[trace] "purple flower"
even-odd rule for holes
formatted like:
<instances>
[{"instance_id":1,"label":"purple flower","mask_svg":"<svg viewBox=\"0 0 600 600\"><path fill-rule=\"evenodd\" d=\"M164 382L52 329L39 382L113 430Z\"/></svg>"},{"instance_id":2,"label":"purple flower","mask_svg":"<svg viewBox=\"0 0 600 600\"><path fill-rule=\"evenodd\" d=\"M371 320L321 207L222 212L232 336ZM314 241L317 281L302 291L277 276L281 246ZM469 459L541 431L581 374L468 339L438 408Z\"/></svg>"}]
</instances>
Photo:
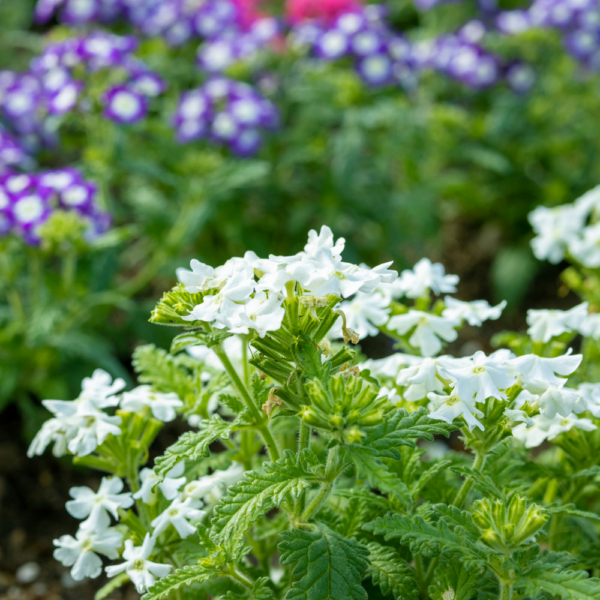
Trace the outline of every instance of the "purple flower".
<instances>
[{"instance_id":1,"label":"purple flower","mask_svg":"<svg viewBox=\"0 0 600 600\"><path fill-rule=\"evenodd\" d=\"M535 73L532 67L525 63L514 63L507 68L505 76L507 82L510 88L515 92L519 94L523 94L529 92L535 83Z\"/></svg>"},{"instance_id":2,"label":"purple flower","mask_svg":"<svg viewBox=\"0 0 600 600\"><path fill-rule=\"evenodd\" d=\"M321 33L315 43L315 51L317 56L323 59L332 60L338 59L346 55L349 49L349 39L347 34L338 29L330 29Z\"/></svg>"},{"instance_id":3,"label":"purple flower","mask_svg":"<svg viewBox=\"0 0 600 600\"><path fill-rule=\"evenodd\" d=\"M393 75L393 68L394 64L388 53L380 52L365 57L358 61L356 68L363 81L368 85L377 86L388 84L391 80Z\"/></svg>"},{"instance_id":4,"label":"purple flower","mask_svg":"<svg viewBox=\"0 0 600 600\"><path fill-rule=\"evenodd\" d=\"M108 118L118 123L125 124L133 124L143 119L147 115L148 109L148 101L146 97L122 85L111 88L106 94L104 98L105 107L104 111L104 115Z\"/></svg>"},{"instance_id":5,"label":"purple flower","mask_svg":"<svg viewBox=\"0 0 600 600\"><path fill-rule=\"evenodd\" d=\"M150 71L146 71L138 74L131 78L128 83L129 89L139 94L149 97L155 97L165 92L167 88L167 84L160 76L155 73Z\"/></svg>"},{"instance_id":6,"label":"purple flower","mask_svg":"<svg viewBox=\"0 0 600 600\"><path fill-rule=\"evenodd\" d=\"M523 10L513 10L501 12L497 17L495 24L499 31L506 34L512 35L521 33L531 28L532 24L531 18L528 12Z\"/></svg>"},{"instance_id":7,"label":"purple flower","mask_svg":"<svg viewBox=\"0 0 600 600\"><path fill-rule=\"evenodd\" d=\"M69 25L75 26L92 22L98 18L100 14L100 4L99 0L65 0L63 8L61 12L61 20Z\"/></svg>"},{"instance_id":8,"label":"purple flower","mask_svg":"<svg viewBox=\"0 0 600 600\"><path fill-rule=\"evenodd\" d=\"M36 235L39 228L47 219L51 213L50 196L48 192L34 190L15 195L11 209L15 227L23 234L27 233L31 236Z\"/></svg>"}]
</instances>

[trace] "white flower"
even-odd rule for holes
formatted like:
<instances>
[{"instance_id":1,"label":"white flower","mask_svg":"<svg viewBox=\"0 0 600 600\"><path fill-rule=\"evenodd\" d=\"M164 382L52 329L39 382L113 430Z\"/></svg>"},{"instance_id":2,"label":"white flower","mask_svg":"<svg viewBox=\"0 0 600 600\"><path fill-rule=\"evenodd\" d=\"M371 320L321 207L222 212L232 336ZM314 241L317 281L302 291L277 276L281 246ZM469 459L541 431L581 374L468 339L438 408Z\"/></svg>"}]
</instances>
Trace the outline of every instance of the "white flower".
<instances>
[{"instance_id":1,"label":"white flower","mask_svg":"<svg viewBox=\"0 0 600 600\"><path fill-rule=\"evenodd\" d=\"M579 393L573 389L559 387L551 385L547 388L539 398L540 413L544 416L550 419L554 418L557 414L566 417L573 412L579 413L586 409L585 401Z\"/></svg>"},{"instance_id":2,"label":"white flower","mask_svg":"<svg viewBox=\"0 0 600 600\"><path fill-rule=\"evenodd\" d=\"M513 428L512 432L514 437L524 443L527 448L532 448L538 446L547 439L552 440L562 433L568 431L574 427L587 431L591 431L597 429L590 419L584 418L578 418L571 414L565 417L556 416L555 418L548 418L541 414L533 417L533 426L529 427L524 423L520 424Z\"/></svg>"},{"instance_id":3,"label":"white flower","mask_svg":"<svg viewBox=\"0 0 600 600\"><path fill-rule=\"evenodd\" d=\"M185 291L189 293L197 293L221 286L220 285L222 282L214 280L215 274L215 269L193 258L190 264L192 270L190 271L182 268L175 271L180 282L184 284Z\"/></svg>"},{"instance_id":4,"label":"white flower","mask_svg":"<svg viewBox=\"0 0 600 600\"><path fill-rule=\"evenodd\" d=\"M244 302L251 294L254 290L255 283L253 278L243 269L234 273L227 281L217 294L204 296L202 303L194 307L188 316L181 317L185 320L192 321L197 320L212 323L216 321L216 326L220 328L225 327L230 327L232 318L236 315L240 308L237 303Z\"/></svg>"},{"instance_id":5,"label":"white flower","mask_svg":"<svg viewBox=\"0 0 600 600\"><path fill-rule=\"evenodd\" d=\"M512 386L516 379L513 375L509 374L507 366L502 362L486 356L483 352L479 351L472 357L470 365L458 368L451 366L445 368L445 372L457 381L454 385L458 395L466 401L485 402L486 398L493 397L502 401L507 398L506 394L499 390L504 390Z\"/></svg>"},{"instance_id":6,"label":"white flower","mask_svg":"<svg viewBox=\"0 0 600 600\"><path fill-rule=\"evenodd\" d=\"M510 420L519 422L519 421L524 423L529 427L533 426L533 421L529 415L523 411L519 409L505 409L504 413Z\"/></svg>"},{"instance_id":7,"label":"white flower","mask_svg":"<svg viewBox=\"0 0 600 600\"><path fill-rule=\"evenodd\" d=\"M84 378L82 382L82 392L79 398L88 400L99 409L118 405L118 399L115 394L121 391L126 385L124 379L118 378L113 381L111 375L101 369L96 369L93 373L91 378Z\"/></svg>"},{"instance_id":8,"label":"white flower","mask_svg":"<svg viewBox=\"0 0 600 600\"><path fill-rule=\"evenodd\" d=\"M264 291L260 291L255 294L254 298L248 300L232 320L232 327L228 330L232 333L247 334L251 328L257 331L258 335L262 338L270 331L275 331L279 329L285 314L285 310L282 305L284 298L281 294L271 292L268 298Z\"/></svg>"},{"instance_id":9,"label":"white flower","mask_svg":"<svg viewBox=\"0 0 600 600\"><path fill-rule=\"evenodd\" d=\"M509 361L518 371L523 377L521 378L526 384L531 380L545 384L551 384L559 386L565 383L567 377L573 373L579 366L583 358L583 355L571 355L572 350L570 350L564 355L553 358L546 358L531 354L526 355L514 358Z\"/></svg>"},{"instance_id":10,"label":"white flower","mask_svg":"<svg viewBox=\"0 0 600 600\"><path fill-rule=\"evenodd\" d=\"M59 457L66 454L69 440L75 436L77 430L76 426L65 419L52 418L45 422L39 432L37 433L28 449L27 456L31 458L36 455L41 455L50 443L54 442L53 452L54 456Z\"/></svg>"},{"instance_id":11,"label":"white flower","mask_svg":"<svg viewBox=\"0 0 600 600\"><path fill-rule=\"evenodd\" d=\"M387 398L392 404L397 404L401 400L401 396L400 396L395 388L389 388L385 386L381 387L377 396L377 399L383 398Z\"/></svg>"},{"instance_id":12,"label":"white flower","mask_svg":"<svg viewBox=\"0 0 600 600\"><path fill-rule=\"evenodd\" d=\"M585 267L592 268L596 268L600 266L600 222L584 228L582 236L571 241L569 245L569 249L574 258Z\"/></svg>"},{"instance_id":13,"label":"white flower","mask_svg":"<svg viewBox=\"0 0 600 600\"><path fill-rule=\"evenodd\" d=\"M575 332L579 330L587 316L588 304L589 303L585 302L567 311L553 310L529 310L527 314L527 322L530 326L527 332L533 341L547 343L554 337L567 332Z\"/></svg>"},{"instance_id":14,"label":"white flower","mask_svg":"<svg viewBox=\"0 0 600 600\"><path fill-rule=\"evenodd\" d=\"M452 293L456 291L456 285L460 278L456 275L446 275L444 267L441 263L432 264L429 259L423 258L410 270L404 270L394 285L395 290L397 294L406 296L410 298L418 298L422 297L430 290L436 294L445 293Z\"/></svg>"},{"instance_id":15,"label":"white flower","mask_svg":"<svg viewBox=\"0 0 600 600\"><path fill-rule=\"evenodd\" d=\"M600 207L600 185L599 185L585 193L574 202L576 209L586 217L593 211L597 211Z\"/></svg>"},{"instance_id":16,"label":"white flower","mask_svg":"<svg viewBox=\"0 0 600 600\"><path fill-rule=\"evenodd\" d=\"M181 538L185 538L194 533L197 529L188 521L201 519L207 512L198 509L202 506L202 502L196 499L188 497L184 502L179 498L175 498L169 507L151 522L152 527L154 527L154 536L158 536L166 530L169 525L173 525Z\"/></svg>"},{"instance_id":17,"label":"white flower","mask_svg":"<svg viewBox=\"0 0 600 600\"><path fill-rule=\"evenodd\" d=\"M89 402L85 401L81 403L77 403L77 411L70 420L77 426L76 432L73 438L68 442L68 450L73 454L77 456L85 456L90 454L100 445L104 442L109 435L113 435L117 436L121 434L119 426L121 423L121 416L109 416L93 407Z\"/></svg>"},{"instance_id":18,"label":"white flower","mask_svg":"<svg viewBox=\"0 0 600 600\"><path fill-rule=\"evenodd\" d=\"M423 356L432 356L438 353L442 347L439 337L447 342L454 341L457 337L457 333L454 328L460 324L457 322L443 317L431 315L424 312L410 309L406 314L393 316L388 323L387 327L391 330L403 335L414 329L413 333L409 339L411 346L418 348Z\"/></svg>"},{"instance_id":19,"label":"white flower","mask_svg":"<svg viewBox=\"0 0 600 600\"><path fill-rule=\"evenodd\" d=\"M531 243L534 254L539 260L546 260L555 264L562 260L569 245L576 238L584 224L586 214L572 206L567 205L554 208L539 207L529 214L529 220L537 236L533 239Z\"/></svg>"},{"instance_id":20,"label":"white flower","mask_svg":"<svg viewBox=\"0 0 600 600\"><path fill-rule=\"evenodd\" d=\"M184 463L182 462L177 465L167 472L166 477L158 486L164 497L168 500L172 500L177 497L179 488L186 483L187 479L183 476L184 470ZM140 472L141 485L139 491L132 495L134 499L142 499L145 504L155 503L156 499L152 495L152 489L156 484L157 476L153 469L145 468Z\"/></svg>"},{"instance_id":21,"label":"white flower","mask_svg":"<svg viewBox=\"0 0 600 600\"><path fill-rule=\"evenodd\" d=\"M428 414L430 418L444 421L451 424L455 418L462 416L471 432L475 426L484 431L483 425L478 421L476 417L483 417L484 413L480 411L472 404L462 399L453 391L451 395L441 395L431 392L427 395L432 403L431 408L435 409Z\"/></svg>"},{"instance_id":22,"label":"white flower","mask_svg":"<svg viewBox=\"0 0 600 600\"><path fill-rule=\"evenodd\" d=\"M117 521L118 517L118 508L130 508L134 502L130 493L120 493L123 488L123 481L116 477L104 477L97 492L87 487L77 487L71 488L69 493L73 500L66 502L66 508L70 515L78 519L87 519L81 523L81 528L91 529L97 532L107 529L110 524L109 511Z\"/></svg>"},{"instance_id":23,"label":"white flower","mask_svg":"<svg viewBox=\"0 0 600 600\"><path fill-rule=\"evenodd\" d=\"M585 337L592 338L596 340L600 339L600 314L596 313L587 316L583 322L580 328L580 333Z\"/></svg>"},{"instance_id":24,"label":"white flower","mask_svg":"<svg viewBox=\"0 0 600 600\"><path fill-rule=\"evenodd\" d=\"M441 358L422 358L421 362L403 369L399 373L395 383L405 387L403 396L406 400L411 402L423 399L431 392L441 392L444 388L444 384L438 375L438 365Z\"/></svg>"},{"instance_id":25,"label":"white flower","mask_svg":"<svg viewBox=\"0 0 600 600\"><path fill-rule=\"evenodd\" d=\"M591 412L594 417L600 418L600 383L583 383L578 386L578 391L587 405L587 410Z\"/></svg>"},{"instance_id":26,"label":"white flower","mask_svg":"<svg viewBox=\"0 0 600 600\"><path fill-rule=\"evenodd\" d=\"M215 504L225 492L228 487L235 484L240 481L244 474L243 466L238 463L233 463L228 469L216 471L210 475L207 475L189 483L185 487L183 493L184 499L189 497L202 500L207 504Z\"/></svg>"},{"instance_id":27,"label":"white flower","mask_svg":"<svg viewBox=\"0 0 600 600\"><path fill-rule=\"evenodd\" d=\"M146 592L155 582L157 578L162 578L169 574L172 567L169 565L155 563L148 560L152 553L156 540L147 533L143 543L142 547L134 547L132 540L125 540L125 549L123 553L123 558L127 561L119 565L108 566L105 570L109 577L113 577L125 571L133 583L140 594Z\"/></svg>"},{"instance_id":28,"label":"white flower","mask_svg":"<svg viewBox=\"0 0 600 600\"><path fill-rule=\"evenodd\" d=\"M483 322L489 319L495 320L499 318L506 305L506 300L495 306L490 306L486 300L479 300L471 302L466 302L458 300L447 295L444 301L446 306L442 313L442 316L459 321L467 321L468 324L474 326L481 326Z\"/></svg>"},{"instance_id":29,"label":"white flower","mask_svg":"<svg viewBox=\"0 0 600 600\"><path fill-rule=\"evenodd\" d=\"M153 416L158 420L164 422L169 422L175 419L176 415L176 409L182 407L183 403L176 393L159 393L153 390L150 385L141 385L129 392L123 393L121 404L121 409L128 412L139 412L147 405L150 409Z\"/></svg>"},{"instance_id":30,"label":"white flower","mask_svg":"<svg viewBox=\"0 0 600 600\"><path fill-rule=\"evenodd\" d=\"M53 556L65 566L72 566L71 575L76 582L88 577L95 578L102 573L102 561L97 553L102 554L111 559L116 559L119 555L118 551L123 541L123 535L114 529L98 532L91 529L80 528L75 538L69 535L65 535L53 541L55 548Z\"/></svg>"},{"instance_id":31,"label":"white flower","mask_svg":"<svg viewBox=\"0 0 600 600\"><path fill-rule=\"evenodd\" d=\"M308 232L308 241L305 246L304 250L308 256L315 257L318 252L323 248L330 250L334 257L340 258L345 246L345 238L339 238L334 244L334 237L331 229L327 226L322 226L320 231L318 234L315 229Z\"/></svg>"},{"instance_id":32,"label":"white flower","mask_svg":"<svg viewBox=\"0 0 600 600\"><path fill-rule=\"evenodd\" d=\"M401 368L407 365L417 365L422 361L422 357L415 356L403 353L395 353L387 357L380 359L369 359L359 365L361 370L369 369L371 373L376 376L391 378L395 380Z\"/></svg>"},{"instance_id":33,"label":"white flower","mask_svg":"<svg viewBox=\"0 0 600 600\"><path fill-rule=\"evenodd\" d=\"M340 303L337 308L345 313L346 319L346 326L358 333L360 339L370 336L374 336L378 334L380 329L376 328L385 324L389 317L390 308L389 307L390 301L377 291L368 294L359 292L350 300ZM342 337L342 320L338 319L331 334L336 338Z\"/></svg>"}]
</instances>

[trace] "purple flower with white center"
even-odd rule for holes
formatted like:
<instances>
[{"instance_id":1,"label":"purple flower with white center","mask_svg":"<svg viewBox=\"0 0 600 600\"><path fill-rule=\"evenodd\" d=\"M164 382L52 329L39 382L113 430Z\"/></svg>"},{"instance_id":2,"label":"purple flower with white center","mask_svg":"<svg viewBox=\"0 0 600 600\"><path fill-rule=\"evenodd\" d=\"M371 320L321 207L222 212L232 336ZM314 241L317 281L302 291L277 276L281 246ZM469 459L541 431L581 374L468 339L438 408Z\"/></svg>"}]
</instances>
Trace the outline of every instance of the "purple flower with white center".
<instances>
[{"instance_id":1,"label":"purple flower with white center","mask_svg":"<svg viewBox=\"0 0 600 600\"><path fill-rule=\"evenodd\" d=\"M511 35L518 34L529 30L532 26L531 18L528 12L523 10L512 10L510 11L504 11L498 15L495 22L496 26L500 32Z\"/></svg>"},{"instance_id":2,"label":"purple flower with white center","mask_svg":"<svg viewBox=\"0 0 600 600\"><path fill-rule=\"evenodd\" d=\"M63 8L61 12L61 20L68 25L75 26L89 23L95 20L99 17L99 12L100 4L99 0L65 0Z\"/></svg>"},{"instance_id":3,"label":"purple flower with white center","mask_svg":"<svg viewBox=\"0 0 600 600\"><path fill-rule=\"evenodd\" d=\"M27 162L28 157L24 150L20 145L17 140L10 135L0 127L0 176L10 167L18 165L22 165Z\"/></svg>"},{"instance_id":4,"label":"purple flower with white center","mask_svg":"<svg viewBox=\"0 0 600 600\"><path fill-rule=\"evenodd\" d=\"M167 88L166 82L157 74L148 70L147 72L142 72L134 76L128 81L128 88L135 92L148 97L155 97L165 92Z\"/></svg>"},{"instance_id":5,"label":"purple flower with white center","mask_svg":"<svg viewBox=\"0 0 600 600\"><path fill-rule=\"evenodd\" d=\"M213 41L199 47L197 57L197 63L203 69L211 73L215 73L222 72L235 62L239 57L233 40L224 38Z\"/></svg>"},{"instance_id":6,"label":"purple flower with white center","mask_svg":"<svg viewBox=\"0 0 600 600\"><path fill-rule=\"evenodd\" d=\"M534 69L530 65L523 63L514 63L507 68L505 76L507 82L510 88L516 93L521 94L529 92L535 83L536 78Z\"/></svg>"},{"instance_id":7,"label":"purple flower with white center","mask_svg":"<svg viewBox=\"0 0 600 600\"><path fill-rule=\"evenodd\" d=\"M317 56L323 59L330 60L335 60L347 55L349 48L349 39L347 34L337 29L329 29L321 34L315 43L315 51Z\"/></svg>"},{"instance_id":8,"label":"purple flower with white center","mask_svg":"<svg viewBox=\"0 0 600 600\"><path fill-rule=\"evenodd\" d=\"M365 29L359 31L352 36L349 43L349 48L352 53L359 58L369 56L375 54L382 54L386 49L385 39L382 31L371 28Z\"/></svg>"},{"instance_id":9,"label":"purple flower with white center","mask_svg":"<svg viewBox=\"0 0 600 600\"><path fill-rule=\"evenodd\" d=\"M15 225L20 231L29 236L37 237L37 229L46 221L49 216L51 211L49 194L42 191L26 192L16 197L12 206L12 213Z\"/></svg>"},{"instance_id":10,"label":"purple flower with white center","mask_svg":"<svg viewBox=\"0 0 600 600\"><path fill-rule=\"evenodd\" d=\"M594 30L576 29L564 37L564 44L570 54L582 61L590 58L600 47L600 31Z\"/></svg>"},{"instance_id":11,"label":"purple flower with white center","mask_svg":"<svg viewBox=\"0 0 600 600\"><path fill-rule=\"evenodd\" d=\"M86 182L72 184L64 189L59 194L59 204L61 208L72 209L84 214L88 213L93 210L97 189L94 183Z\"/></svg>"},{"instance_id":12,"label":"purple flower with white center","mask_svg":"<svg viewBox=\"0 0 600 600\"><path fill-rule=\"evenodd\" d=\"M109 119L121 124L132 124L141 120L147 115L148 109L148 101L146 97L132 90L125 86L117 86L110 89L106 94L104 100L105 105L104 114Z\"/></svg>"},{"instance_id":13,"label":"purple flower with white center","mask_svg":"<svg viewBox=\"0 0 600 600\"><path fill-rule=\"evenodd\" d=\"M241 157L247 157L255 155L263 145L263 137L258 129L243 129L231 144L231 149L234 154Z\"/></svg>"},{"instance_id":14,"label":"purple flower with white center","mask_svg":"<svg viewBox=\"0 0 600 600\"><path fill-rule=\"evenodd\" d=\"M368 85L375 86L385 85L392 79L393 73L393 64L392 60L388 54L383 52L379 52L365 57L358 61L356 68L363 81Z\"/></svg>"}]
</instances>

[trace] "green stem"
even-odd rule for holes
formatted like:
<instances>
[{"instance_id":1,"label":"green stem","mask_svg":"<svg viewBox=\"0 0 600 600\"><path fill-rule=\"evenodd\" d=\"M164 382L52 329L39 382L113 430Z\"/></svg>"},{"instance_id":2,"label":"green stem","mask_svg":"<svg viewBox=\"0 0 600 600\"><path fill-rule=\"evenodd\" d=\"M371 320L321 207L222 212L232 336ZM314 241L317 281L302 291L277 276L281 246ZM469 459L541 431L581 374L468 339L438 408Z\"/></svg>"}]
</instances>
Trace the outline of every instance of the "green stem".
<instances>
[{"instance_id":1,"label":"green stem","mask_svg":"<svg viewBox=\"0 0 600 600\"><path fill-rule=\"evenodd\" d=\"M333 484L339 473L338 468L340 447L335 445L329 452L326 466L325 477L326 480L321 484L321 487L317 495L302 514L301 520L306 522L318 512L329 496L333 488Z\"/></svg>"},{"instance_id":2,"label":"green stem","mask_svg":"<svg viewBox=\"0 0 600 600\"><path fill-rule=\"evenodd\" d=\"M469 493L473 485L473 481L472 478L466 478L458 492L453 503L457 508L461 508ZM471 468L475 471L480 471L485 464L486 456L484 452L476 452L474 462ZM439 562L438 558L433 558L428 567L425 577L426 586L428 586L432 579L436 568Z\"/></svg>"},{"instance_id":3,"label":"green stem","mask_svg":"<svg viewBox=\"0 0 600 600\"><path fill-rule=\"evenodd\" d=\"M512 584L500 580L499 600L512 600L513 594Z\"/></svg>"},{"instance_id":4,"label":"green stem","mask_svg":"<svg viewBox=\"0 0 600 600\"><path fill-rule=\"evenodd\" d=\"M234 568L236 567L232 567L226 574L245 587L252 589L254 584L251 580L244 575L240 573Z\"/></svg>"},{"instance_id":5,"label":"green stem","mask_svg":"<svg viewBox=\"0 0 600 600\"><path fill-rule=\"evenodd\" d=\"M301 419L300 424L300 428L298 442L298 452L300 452L304 449L309 447L310 438L311 434L311 427Z\"/></svg>"},{"instance_id":6,"label":"green stem","mask_svg":"<svg viewBox=\"0 0 600 600\"><path fill-rule=\"evenodd\" d=\"M256 424L256 428L263 438L263 440L268 449L271 458L274 462L280 458L279 450L267 424L264 421L263 415L255 404L228 357L220 344L214 347L215 352L221 361L235 388L254 419Z\"/></svg>"},{"instance_id":7,"label":"green stem","mask_svg":"<svg viewBox=\"0 0 600 600\"><path fill-rule=\"evenodd\" d=\"M418 585L422 595L426 598L427 583L424 576L423 562L422 557L417 555L415 558L415 573Z\"/></svg>"},{"instance_id":8,"label":"green stem","mask_svg":"<svg viewBox=\"0 0 600 600\"><path fill-rule=\"evenodd\" d=\"M67 295L71 289L75 280L76 267L77 263L77 255L75 251L70 251L62 258L61 275L62 285L64 293Z\"/></svg>"}]
</instances>

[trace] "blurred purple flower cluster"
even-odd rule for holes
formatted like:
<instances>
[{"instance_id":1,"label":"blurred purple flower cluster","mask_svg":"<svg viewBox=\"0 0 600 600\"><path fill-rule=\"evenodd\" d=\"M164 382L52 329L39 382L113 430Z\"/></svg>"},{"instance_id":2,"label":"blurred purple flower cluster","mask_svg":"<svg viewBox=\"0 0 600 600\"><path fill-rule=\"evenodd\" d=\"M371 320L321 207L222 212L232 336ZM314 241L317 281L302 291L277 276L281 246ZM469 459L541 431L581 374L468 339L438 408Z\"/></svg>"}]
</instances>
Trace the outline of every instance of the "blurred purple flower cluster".
<instances>
[{"instance_id":1,"label":"blurred purple flower cluster","mask_svg":"<svg viewBox=\"0 0 600 600\"><path fill-rule=\"evenodd\" d=\"M178 140L183 143L207 137L214 142L223 144L238 156L254 155L263 144L263 131L276 129L279 121L278 111L274 104L264 97L254 88L244 83L216 76L200 87L186 92L182 95L172 121L177 133Z\"/></svg>"},{"instance_id":2,"label":"blurred purple flower cluster","mask_svg":"<svg viewBox=\"0 0 600 600\"><path fill-rule=\"evenodd\" d=\"M99 209L96 199L97 193L96 186L83 178L77 170L70 168L41 172L37 174L6 172L0 177L0 236L13 232L20 236L30 245L37 245L40 240L40 229L56 210L75 211L87 224L86 238L92 239L108 230L110 226L110 216Z\"/></svg>"},{"instance_id":3,"label":"blurred purple flower cluster","mask_svg":"<svg viewBox=\"0 0 600 600\"><path fill-rule=\"evenodd\" d=\"M149 37L160 36L172 46L178 46L194 38L211 39L228 32L238 32L245 26L245 15L238 5L230 0L38 0L35 12L35 19L41 23L47 22L57 12L61 21L72 26L88 24L93 22L110 23L121 19L130 23L142 34Z\"/></svg>"},{"instance_id":4,"label":"blurred purple flower cluster","mask_svg":"<svg viewBox=\"0 0 600 600\"><path fill-rule=\"evenodd\" d=\"M148 107L148 98L160 94L166 87L164 81L132 54L138 44L136 38L131 36L124 37L102 32L94 32L86 36L71 38L49 45L40 56L31 61L30 72L20 73L6 70L0 72L0 115L26 148L33 149L55 143L55 131L58 125L57 119L75 108L85 86L83 81L75 78L75 74L83 75L107 68L119 69L125 82L110 87L103 99L106 117L120 123L134 123L146 115Z\"/></svg>"},{"instance_id":5,"label":"blurred purple flower cluster","mask_svg":"<svg viewBox=\"0 0 600 600\"><path fill-rule=\"evenodd\" d=\"M485 50L482 45L486 30L484 24L477 20L470 21L455 33L443 35L436 38L414 42L391 30L385 22L385 9L380 5L370 5L362 9L341 14L330 23L309 22L301 24L294 29L293 36L296 42L308 44L317 58L328 60L334 60L349 57L353 59L358 74L367 85L374 86L399 84L409 89L415 86L419 72L426 69L433 69L459 81L469 87L480 89L494 85L505 79L510 86L520 92L531 86L533 73L526 64L504 64L501 58Z\"/></svg>"},{"instance_id":6,"label":"blurred purple flower cluster","mask_svg":"<svg viewBox=\"0 0 600 600\"><path fill-rule=\"evenodd\" d=\"M502 32L509 35L521 33L533 27L557 28L563 35L563 43L570 54L588 68L595 71L600 71L600 0L534 0L528 10L515 10L500 12L496 18L496 26Z\"/></svg>"},{"instance_id":7,"label":"blurred purple flower cluster","mask_svg":"<svg viewBox=\"0 0 600 600\"><path fill-rule=\"evenodd\" d=\"M10 169L17 166L23 166L30 162L30 158L17 139L0 126L0 176L4 175Z\"/></svg>"}]
</instances>

